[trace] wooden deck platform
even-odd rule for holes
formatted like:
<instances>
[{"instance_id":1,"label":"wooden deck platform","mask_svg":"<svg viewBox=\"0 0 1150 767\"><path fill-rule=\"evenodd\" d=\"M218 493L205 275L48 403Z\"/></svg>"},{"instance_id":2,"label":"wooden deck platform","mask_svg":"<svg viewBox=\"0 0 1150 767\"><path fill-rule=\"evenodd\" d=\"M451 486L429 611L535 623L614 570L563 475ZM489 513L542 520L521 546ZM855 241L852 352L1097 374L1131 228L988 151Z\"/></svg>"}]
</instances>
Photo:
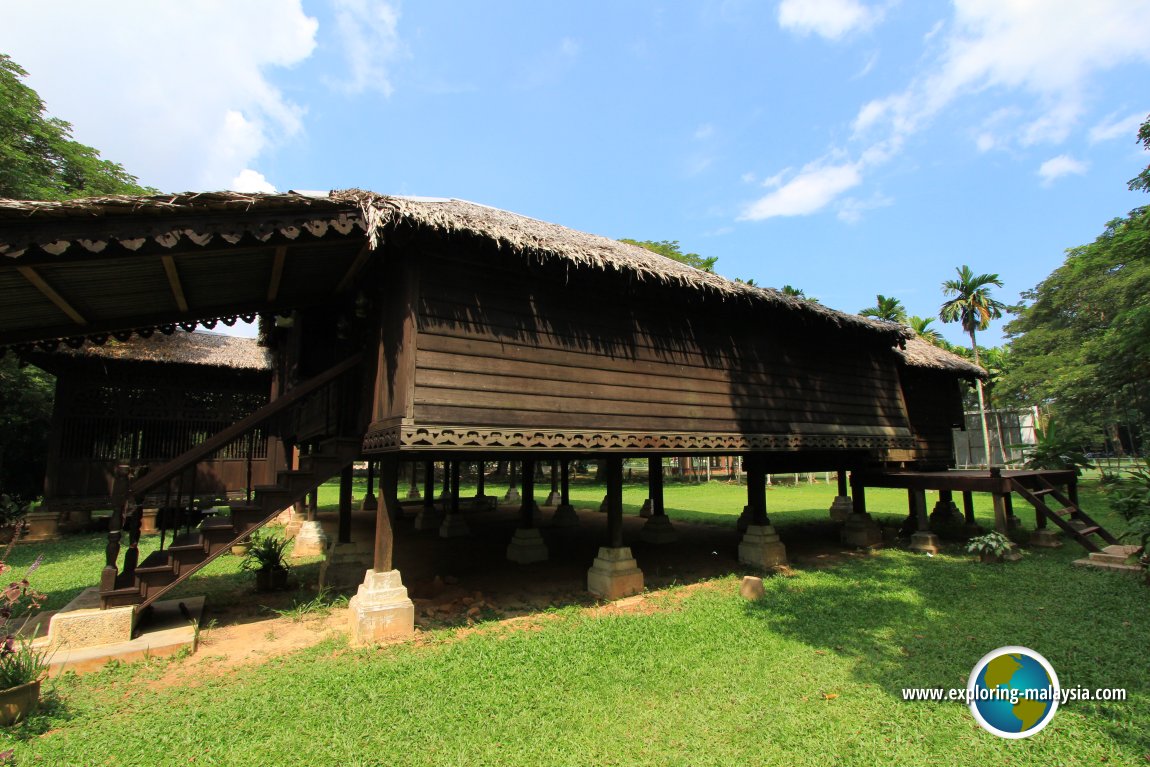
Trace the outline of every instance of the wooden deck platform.
<instances>
[{"instance_id":1,"label":"wooden deck platform","mask_svg":"<svg viewBox=\"0 0 1150 767\"><path fill-rule=\"evenodd\" d=\"M1016 480L1027 486L1037 485L1040 477L1051 484L1073 488L1071 492L1076 492L1077 477L1072 470L1008 470L993 468L989 470L956 470L923 472L909 471L859 471L853 477L851 482L858 482L864 487L899 488L936 491L1008 493L1012 492L1012 482Z\"/></svg>"}]
</instances>

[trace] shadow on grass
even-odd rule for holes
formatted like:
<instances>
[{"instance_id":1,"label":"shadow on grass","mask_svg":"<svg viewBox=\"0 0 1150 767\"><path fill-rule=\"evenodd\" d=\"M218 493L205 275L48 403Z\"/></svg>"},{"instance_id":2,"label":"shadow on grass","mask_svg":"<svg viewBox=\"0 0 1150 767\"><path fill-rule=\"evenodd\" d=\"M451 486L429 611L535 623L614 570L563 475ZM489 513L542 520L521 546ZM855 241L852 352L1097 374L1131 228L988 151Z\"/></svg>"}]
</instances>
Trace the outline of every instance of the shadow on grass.
<instances>
[{"instance_id":1,"label":"shadow on grass","mask_svg":"<svg viewBox=\"0 0 1150 767\"><path fill-rule=\"evenodd\" d=\"M856 661L854 675L900 701L903 688L922 687L964 688L971 669L984 654L1005 645L1022 645L1040 652L1052 663L1064 688L1125 688L1130 698L1124 702L1072 702L1063 709L1089 718L1117 742L1150 753L1150 682L1146 675L1144 638L1150 634L1150 617L1144 607L1148 591L1134 580L1108 573L1070 568L1067 554L1031 553L1018 563L980 565L969 558L944 555L929 557L891 550L836 568L802 573L799 577L768 579L766 598L746 604L747 615L767 623L772 630Z\"/></svg>"}]
</instances>

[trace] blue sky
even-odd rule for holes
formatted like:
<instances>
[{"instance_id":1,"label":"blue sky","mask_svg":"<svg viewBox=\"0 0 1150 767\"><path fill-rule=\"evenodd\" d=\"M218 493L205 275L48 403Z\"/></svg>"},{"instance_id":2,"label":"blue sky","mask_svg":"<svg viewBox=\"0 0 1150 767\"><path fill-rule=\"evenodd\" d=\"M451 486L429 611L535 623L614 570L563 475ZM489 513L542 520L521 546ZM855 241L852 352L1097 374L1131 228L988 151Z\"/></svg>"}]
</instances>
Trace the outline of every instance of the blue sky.
<instances>
[{"instance_id":1,"label":"blue sky","mask_svg":"<svg viewBox=\"0 0 1150 767\"><path fill-rule=\"evenodd\" d=\"M73 122L76 136L163 191L367 188L381 192L467 199L610 237L679 240L685 250L719 258L718 272L772 286L794 285L837 309L859 311L881 293L900 298L912 314L934 316L942 299L939 286L961 264L1002 275L1001 299L1012 302L1061 263L1066 248L1092 241L1108 220L1150 200L1125 186L1150 159L1135 142L1136 127L1150 112L1150 0L882 0L783 0L779 2L369 2L365 0L218 0L21 3L8 0L0 30L0 48L24 66L52 113ZM957 326L944 335L962 342Z\"/></svg>"}]
</instances>

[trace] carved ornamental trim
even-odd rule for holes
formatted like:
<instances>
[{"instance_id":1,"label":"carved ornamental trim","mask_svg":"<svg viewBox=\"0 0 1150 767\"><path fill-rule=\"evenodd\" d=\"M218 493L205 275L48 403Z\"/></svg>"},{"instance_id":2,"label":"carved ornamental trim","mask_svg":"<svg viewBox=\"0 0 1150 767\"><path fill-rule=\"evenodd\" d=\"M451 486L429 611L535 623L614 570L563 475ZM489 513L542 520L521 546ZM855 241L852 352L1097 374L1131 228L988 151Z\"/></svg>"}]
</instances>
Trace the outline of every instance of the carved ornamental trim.
<instances>
[{"instance_id":1,"label":"carved ornamental trim","mask_svg":"<svg viewBox=\"0 0 1150 767\"><path fill-rule=\"evenodd\" d=\"M396 451L468 451L539 450L580 452L593 451L692 451L730 453L753 451L840 450L906 450L915 448L912 436L703 433L655 433L628 431L586 430L507 429L464 427L429 427L406 425L389 425L370 430L364 440L364 453L378 453Z\"/></svg>"}]
</instances>

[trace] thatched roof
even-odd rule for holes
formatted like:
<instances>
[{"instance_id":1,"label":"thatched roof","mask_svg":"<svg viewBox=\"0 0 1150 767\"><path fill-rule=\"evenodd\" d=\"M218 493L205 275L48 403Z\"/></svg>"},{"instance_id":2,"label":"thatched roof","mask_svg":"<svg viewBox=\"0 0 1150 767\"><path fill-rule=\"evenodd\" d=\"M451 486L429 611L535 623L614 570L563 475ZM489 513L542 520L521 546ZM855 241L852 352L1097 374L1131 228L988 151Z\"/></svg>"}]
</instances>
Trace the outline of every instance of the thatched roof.
<instances>
[{"instance_id":1,"label":"thatched roof","mask_svg":"<svg viewBox=\"0 0 1150 767\"><path fill-rule=\"evenodd\" d=\"M904 349L895 349L896 352L908 366L951 372L968 379L988 377L986 371L965 358L921 339L916 336L907 341Z\"/></svg>"},{"instance_id":2,"label":"thatched roof","mask_svg":"<svg viewBox=\"0 0 1150 767\"><path fill-rule=\"evenodd\" d=\"M133 251L150 239L168 248L184 237L203 245L217 237L235 243L246 233L264 241L275 232L294 239L303 228L315 234L331 227L345 233L355 226L365 231L374 245L387 240L391 231L400 226L447 234L462 233L489 240L497 247L535 261L561 259L576 267L616 273L639 281L695 290L724 299L739 300L795 314L799 318L873 333L899 345L912 334L905 327L835 310L767 288L754 287L699 270L635 246L466 201L389 196L360 190L346 190L327 193L245 194L229 192L177 194L148 197L111 196L54 202L0 200L0 255L17 258L34 246L56 255L77 247L98 254L113 240Z\"/></svg>"},{"instance_id":3,"label":"thatched roof","mask_svg":"<svg viewBox=\"0 0 1150 767\"><path fill-rule=\"evenodd\" d=\"M194 365L242 370L267 371L271 369L270 353L254 339L234 337L215 333L177 331L169 335L155 334L148 338L138 336L122 342L111 340L102 345L89 342L78 348L62 346L53 354L90 359Z\"/></svg>"}]
</instances>

